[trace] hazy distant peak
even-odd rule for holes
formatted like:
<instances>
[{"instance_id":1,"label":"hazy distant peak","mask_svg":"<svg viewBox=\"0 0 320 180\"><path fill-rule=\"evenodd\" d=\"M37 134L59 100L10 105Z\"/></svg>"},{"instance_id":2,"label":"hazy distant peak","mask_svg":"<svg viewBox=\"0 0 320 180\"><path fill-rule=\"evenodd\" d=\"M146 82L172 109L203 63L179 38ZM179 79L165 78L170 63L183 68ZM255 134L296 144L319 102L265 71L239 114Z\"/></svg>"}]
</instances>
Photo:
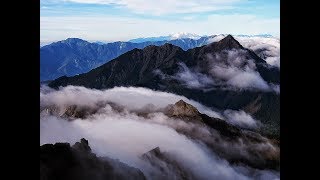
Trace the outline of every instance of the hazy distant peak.
<instances>
[{"instance_id":1,"label":"hazy distant peak","mask_svg":"<svg viewBox=\"0 0 320 180\"><path fill-rule=\"evenodd\" d=\"M177 33L170 35L170 38L171 40L176 39L182 39L187 38L194 39L196 40L201 38L202 36L192 33L180 32L178 33Z\"/></svg>"},{"instance_id":2,"label":"hazy distant peak","mask_svg":"<svg viewBox=\"0 0 320 180\"><path fill-rule=\"evenodd\" d=\"M89 43L89 42L79 38L68 38L65 40L60 41L60 42L68 44L83 43Z\"/></svg>"}]
</instances>

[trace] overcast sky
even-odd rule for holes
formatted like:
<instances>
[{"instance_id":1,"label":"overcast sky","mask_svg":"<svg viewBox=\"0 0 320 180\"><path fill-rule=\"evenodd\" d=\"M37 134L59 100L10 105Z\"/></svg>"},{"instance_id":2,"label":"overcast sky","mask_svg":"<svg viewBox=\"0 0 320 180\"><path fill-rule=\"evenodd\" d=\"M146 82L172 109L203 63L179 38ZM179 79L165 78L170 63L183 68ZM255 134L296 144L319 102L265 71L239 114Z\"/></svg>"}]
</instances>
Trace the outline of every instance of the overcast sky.
<instances>
[{"instance_id":1,"label":"overcast sky","mask_svg":"<svg viewBox=\"0 0 320 180\"><path fill-rule=\"evenodd\" d=\"M134 38L143 37L160 36L172 34L180 32L194 33L200 35L227 34L245 34L249 35L260 34L269 34L280 37L280 0L176 0L40 0L40 42L49 42L61 40L71 37L75 37L90 41L125 41Z\"/></svg>"}]
</instances>

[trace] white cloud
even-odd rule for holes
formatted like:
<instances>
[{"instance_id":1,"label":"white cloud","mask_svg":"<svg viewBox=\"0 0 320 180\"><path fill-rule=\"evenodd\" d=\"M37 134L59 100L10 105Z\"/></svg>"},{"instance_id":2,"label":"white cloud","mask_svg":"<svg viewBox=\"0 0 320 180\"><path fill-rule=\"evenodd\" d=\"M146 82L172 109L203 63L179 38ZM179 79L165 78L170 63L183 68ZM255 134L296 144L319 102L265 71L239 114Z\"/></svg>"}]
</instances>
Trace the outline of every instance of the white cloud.
<instances>
[{"instance_id":1,"label":"white cloud","mask_svg":"<svg viewBox=\"0 0 320 180\"><path fill-rule=\"evenodd\" d=\"M255 129L259 127L260 123L254 119L248 114L241 110L239 111L229 110L225 110L224 113L228 122L234 125L246 128L250 128Z\"/></svg>"},{"instance_id":2,"label":"white cloud","mask_svg":"<svg viewBox=\"0 0 320 180\"><path fill-rule=\"evenodd\" d=\"M267 91L270 90L269 86L262 78L258 72L249 70L248 71L244 71L232 69L233 70L237 71L234 76L229 79L226 83L231 85L242 89L251 88L263 90Z\"/></svg>"},{"instance_id":3,"label":"white cloud","mask_svg":"<svg viewBox=\"0 0 320 180\"><path fill-rule=\"evenodd\" d=\"M232 9L234 4L235 4L244 0L212 0L208 1L188 0L189 1L181 0L161 0L160 4L158 0L99 0L65 0L70 2L90 4L113 5L122 8L124 8L136 13L147 14L159 15L166 14L187 13L191 13L204 12L213 11L225 9Z\"/></svg>"},{"instance_id":4,"label":"white cloud","mask_svg":"<svg viewBox=\"0 0 320 180\"><path fill-rule=\"evenodd\" d=\"M222 80L222 83L238 88L243 89L256 89L264 91L270 91L271 89L268 84L260 75L256 70L256 66L253 60L246 58L246 51L238 50L232 50L228 51L224 51L228 54L219 53L213 54L215 55L210 54L206 55L211 69L210 70L212 77Z\"/></svg>"},{"instance_id":5,"label":"white cloud","mask_svg":"<svg viewBox=\"0 0 320 180\"><path fill-rule=\"evenodd\" d=\"M275 153L277 154L279 150L268 142L254 143L247 144L242 141L236 142L230 142L220 137L219 134L210 135L211 133L206 127L190 122L185 122L178 119L173 119L166 116L162 113L151 113L147 116L139 116L129 110L141 107L145 108L150 102L158 108L162 107L169 102L174 100L176 95L139 88L115 88L103 91L89 89L82 87L77 87L69 86L57 91L43 87L40 90L40 107L46 107L49 105L54 105L64 109L65 104L83 106L94 106L94 102L104 101L113 102L124 106L124 110L120 112L114 110L111 106L107 104L94 114L83 119L77 119L70 121L56 114L51 115L45 111L40 111L40 144L62 142L68 142L72 144L82 138L86 138L93 151L100 157L107 156L111 158L117 159L129 165L140 169L150 180L153 174L162 172L157 172L148 164L139 158L142 154L156 147L160 147L160 150L171 155L170 157L177 162L197 179L255 179L254 174L267 174L259 170L251 170L246 167L235 167L211 151L204 145L202 141L212 141L214 145L219 145L222 150L228 149L228 153L233 152L245 158L251 158L248 152L257 150L260 154L266 152L271 156ZM183 130L187 133L198 138L195 140L176 130L178 129ZM279 175L272 173L277 178ZM217 137L220 141L215 141Z\"/></svg>"},{"instance_id":6,"label":"white cloud","mask_svg":"<svg viewBox=\"0 0 320 180\"><path fill-rule=\"evenodd\" d=\"M276 85L272 84L270 85L273 90L274 91L278 94L280 94L280 85Z\"/></svg>"},{"instance_id":7,"label":"white cloud","mask_svg":"<svg viewBox=\"0 0 320 180\"><path fill-rule=\"evenodd\" d=\"M55 41L65 39L71 37L78 37L86 40L117 41L121 40L124 41L138 37L154 37L171 34L178 32L190 32L203 35L222 34L256 34L269 33L275 35L279 34L280 26L279 19L264 19L256 17L252 15L244 15L237 14L233 15L210 15L207 19L193 20L165 20L155 19L120 17L102 15L97 17L89 16L78 16L56 17L40 17L40 37L41 41ZM164 27L171 27L169 28L162 28Z\"/></svg>"},{"instance_id":8,"label":"white cloud","mask_svg":"<svg viewBox=\"0 0 320 180\"><path fill-rule=\"evenodd\" d=\"M208 39L207 41L208 45L210 43L217 42L221 40L227 36L228 35L222 34L221 35L217 35Z\"/></svg>"},{"instance_id":9,"label":"white cloud","mask_svg":"<svg viewBox=\"0 0 320 180\"><path fill-rule=\"evenodd\" d=\"M252 50L258 54L261 57L269 64L280 68L280 38L274 37L259 37L255 36L251 37L243 37L235 35L234 34L234 38L244 47ZM208 43L216 42L221 40L222 39L226 36L225 34L221 34L211 38L208 41Z\"/></svg>"},{"instance_id":10,"label":"white cloud","mask_svg":"<svg viewBox=\"0 0 320 180\"><path fill-rule=\"evenodd\" d=\"M267 63L269 64L280 68L280 39L278 38L273 37L269 38L261 37L235 37L243 46L250 49L254 51L261 57L263 57L264 56Z\"/></svg>"},{"instance_id":11,"label":"white cloud","mask_svg":"<svg viewBox=\"0 0 320 180\"><path fill-rule=\"evenodd\" d=\"M207 74L200 73L199 70L194 70L200 67L196 67L193 69L189 69L185 64L181 63L179 64L181 68L177 73L172 76L162 76L166 78L172 78L180 81L184 85L189 88L194 89L201 89L205 90L213 88L216 86L220 86L236 90L245 90L243 89L266 91L274 91L278 93L280 92L278 86L273 84L268 84L260 75L256 70L256 65L252 59L246 59L246 51L242 50L229 50L221 53L207 54L207 60L209 69Z\"/></svg>"},{"instance_id":12,"label":"white cloud","mask_svg":"<svg viewBox=\"0 0 320 180\"><path fill-rule=\"evenodd\" d=\"M76 120L69 122L63 119L52 116L42 116L40 122L40 144L60 142L68 142L72 144L83 137L88 140L94 153L101 157L106 156L117 159L131 166L136 167L142 170L144 174L150 177L153 172L149 166L138 157L156 147L160 147L160 149L173 155L176 160L181 162L182 165L186 166L191 173L196 175L197 179L206 179L210 177L220 179L248 179L234 170L227 162L220 160L213 154L203 149L203 147L182 135L178 133L173 129L166 126L148 123L147 120L132 114L116 114L111 112L107 114L94 117L92 120ZM217 169L213 172L211 169Z\"/></svg>"},{"instance_id":13,"label":"white cloud","mask_svg":"<svg viewBox=\"0 0 320 180\"><path fill-rule=\"evenodd\" d=\"M194 106L202 113L204 113L212 117L221 118L223 117L220 114L211 110L207 107L193 100L188 99L188 98L170 93L163 92L150 90L151 89L130 87L129 88L123 87L117 87L103 91L97 90L93 90L82 87L70 86L64 87L62 91L55 91L51 93L52 90L48 89L47 86L43 86L41 90L40 96L41 100L40 102L41 106L48 106L53 104L57 104L61 107L65 107L74 104L84 106L96 107L95 106L97 102L107 100L118 104L126 107L131 110L138 110L146 107L152 104L159 108L164 108L169 104L173 104L182 99L186 102Z\"/></svg>"},{"instance_id":14,"label":"white cloud","mask_svg":"<svg viewBox=\"0 0 320 180\"><path fill-rule=\"evenodd\" d=\"M179 63L181 69L173 78L178 80L184 83L187 87L192 88L197 88L195 89L202 88L203 88L214 85L215 84L213 79L206 75L195 71L191 71L184 63Z\"/></svg>"},{"instance_id":15,"label":"white cloud","mask_svg":"<svg viewBox=\"0 0 320 180\"><path fill-rule=\"evenodd\" d=\"M170 39L178 39L183 38L198 39L202 37L196 34L184 32L178 32L180 33L176 33L169 36L171 36Z\"/></svg>"}]
</instances>

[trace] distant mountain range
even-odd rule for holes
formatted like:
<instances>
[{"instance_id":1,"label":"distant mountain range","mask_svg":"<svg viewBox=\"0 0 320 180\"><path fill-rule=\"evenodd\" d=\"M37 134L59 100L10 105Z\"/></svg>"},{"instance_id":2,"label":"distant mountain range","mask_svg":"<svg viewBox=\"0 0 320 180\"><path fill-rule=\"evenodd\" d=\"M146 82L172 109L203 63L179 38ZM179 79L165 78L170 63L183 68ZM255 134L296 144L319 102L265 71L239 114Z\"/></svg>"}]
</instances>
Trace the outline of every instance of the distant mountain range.
<instances>
[{"instance_id":1,"label":"distant mountain range","mask_svg":"<svg viewBox=\"0 0 320 180\"><path fill-rule=\"evenodd\" d=\"M163 41L167 40L167 41L171 40L180 39L192 39L196 40L201 38L204 37L209 37L207 36L202 36L192 33L175 33L177 34L172 34L167 36L151 37L145 37L133 39L129 40L128 42L138 43L150 41ZM273 36L269 34L261 34L257 35L234 35L237 37L258 37L269 38L273 38ZM223 35L221 36L227 36L225 35L221 34Z\"/></svg>"},{"instance_id":2,"label":"distant mountain range","mask_svg":"<svg viewBox=\"0 0 320 180\"><path fill-rule=\"evenodd\" d=\"M161 46L167 43L178 46L184 50L202 46L217 41L227 36L225 35L199 36L194 34L180 33L167 36L134 39L127 42L116 42L103 44L103 42L93 43L76 38L69 38L65 40L56 42L40 47L40 81L52 80L61 76L72 76L90 71L90 70L99 66L119 56L120 55L136 48L141 49L151 45ZM244 46L253 50L263 59L271 58L272 62L274 61L278 62L280 52L279 47L279 40L268 35L248 36L240 35L235 38L240 41ZM274 53L274 49L276 49L276 53Z\"/></svg>"},{"instance_id":3,"label":"distant mountain range","mask_svg":"<svg viewBox=\"0 0 320 180\"><path fill-rule=\"evenodd\" d=\"M222 110L226 109L243 110L250 114L264 124L261 131L265 135L279 138L280 118L280 96L279 92L280 80L280 69L270 65L251 50L244 47L229 34L219 41L202 46L193 48L186 51L180 47L167 43L161 46L150 45L142 49L135 48L106 63L105 64L86 73L70 77L63 76L49 83L49 86L56 88L60 86L75 85L98 89L105 89L117 86L129 86L146 87L151 89L175 93L197 101L209 107L214 107ZM66 47L73 47L74 44L69 44L66 41ZM188 39L189 41L198 42L202 42L197 40ZM87 42L79 41L80 45ZM177 42L183 42L186 39L182 39ZM85 46L91 46L90 43ZM204 37L201 41L205 41ZM86 54L90 54L89 50Z\"/></svg>"},{"instance_id":4,"label":"distant mountain range","mask_svg":"<svg viewBox=\"0 0 320 180\"><path fill-rule=\"evenodd\" d=\"M128 40L130 41L128 42L139 43L150 41L168 41L178 39L192 39L196 40L201 38L202 37L208 37L206 36L201 36L196 34L190 33L175 33L177 34L172 34L167 36L151 37L145 37Z\"/></svg>"}]
</instances>

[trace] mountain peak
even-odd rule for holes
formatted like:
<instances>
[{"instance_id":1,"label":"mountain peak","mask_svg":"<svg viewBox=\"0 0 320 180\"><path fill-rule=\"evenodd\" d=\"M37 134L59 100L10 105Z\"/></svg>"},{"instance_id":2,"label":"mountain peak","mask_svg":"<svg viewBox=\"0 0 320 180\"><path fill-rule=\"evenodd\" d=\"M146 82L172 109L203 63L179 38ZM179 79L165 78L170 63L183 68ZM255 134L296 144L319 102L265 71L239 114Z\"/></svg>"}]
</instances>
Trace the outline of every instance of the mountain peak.
<instances>
[{"instance_id":1,"label":"mountain peak","mask_svg":"<svg viewBox=\"0 0 320 180\"><path fill-rule=\"evenodd\" d=\"M237 49L241 49L245 48L230 34L224 37L220 40L219 41L215 41L203 47L207 50L205 51L212 51L212 50L216 52L219 51L226 50Z\"/></svg>"},{"instance_id":2,"label":"mountain peak","mask_svg":"<svg viewBox=\"0 0 320 180\"><path fill-rule=\"evenodd\" d=\"M59 42L71 45L76 44L78 45L83 44L89 44L89 42L79 38L68 38Z\"/></svg>"},{"instance_id":3,"label":"mountain peak","mask_svg":"<svg viewBox=\"0 0 320 180\"><path fill-rule=\"evenodd\" d=\"M200 114L198 110L193 106L190 104L189 104L182 100L180 100L173 105L169 106L168 112L167 114L171 116L186 117L195 117L199 115Z\"/></svg>"},{"instance_id":4,"label":"mountain peak","mask_svg":"<svg viewBox=\"0 0 320 180\"><path fill-rule=\"evenodd\" d=\"M68 38L64 40L61 41L70 42L74 42L81 41L85 41L79 38Z\"/></svg>"},{"instance_id":5,"label":"mountain peak","mask_svg":"<svg viewBox=\"0 0 320 180\"><path fill-rule=\"evenodd\" d=\"M180 32L178 33L177 33L169 35L171 40L178 39L190 38L191 39L199 39L202 37L198 35L193 33Z\"/></svg>"},{"instance_id":6,"label":"mountain peak","mask_svg":"<svg viewBox=\"0 0 320 180\"><path fill-rule=\"evenodd\" d=\"M79 141L81 142L76 142L72 147L77 150L84 152L91 152L91 149L88 143L88 140L87 140L83 138Z\"/></svg>"},{"instance_id":7,"label":"mountain peak","mask_svg":"<svg viewBox=\"0 0 320 180\"><path fill-rule=\"evenodd\" d=\"M235 40L233 36L230 34L229 34L223 39L228 39L233 40L231 39Z\"/></svg>"},{"instance_id":8,"label":"mountain peak","mask_svg":"<svg viewBox=\"0 0 320 180\"><path fill-rule=\"evenodd\" d=\"M218 49L242 49L243 47L233 36L229 34L230 35L228 35L224 38L217 42L216 43L217 46L221 48Z\"/></svg>"}]
</instances>

